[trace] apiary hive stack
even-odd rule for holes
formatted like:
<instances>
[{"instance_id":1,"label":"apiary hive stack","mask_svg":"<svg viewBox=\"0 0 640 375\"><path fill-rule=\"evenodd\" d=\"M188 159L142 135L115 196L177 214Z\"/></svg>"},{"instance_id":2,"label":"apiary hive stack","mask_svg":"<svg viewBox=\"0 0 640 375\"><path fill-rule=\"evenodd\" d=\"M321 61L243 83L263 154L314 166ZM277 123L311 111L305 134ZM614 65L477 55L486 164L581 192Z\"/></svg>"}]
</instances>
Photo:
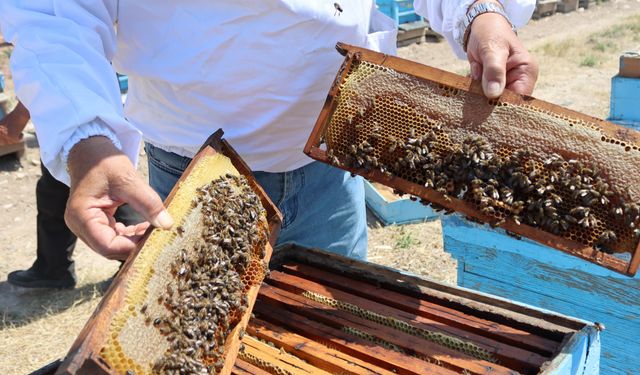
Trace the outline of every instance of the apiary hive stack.
<instances>
[{"instance_id":1,"label":"apiary hive stack","mask_svg":"<svg viewBox=\"0 0 640 375\"><path fill-rule=\"evenodd\" d=\"M198 155L170 196L167 209L176 221L173 230L153 230L133 260L128 263L74 346L80 350L72 350L63 369L70 373L93 373L91 366L98 366L103 373L126 374L177 373L181 370L193 374L229 373L235 359L239 333L246 326L257 290L268 270L267 263L271 254L270 231L277 231L279 214L256 184L238 170L247 173L246 165L208 147Z\"/></svg>"},{"instance_id":2,"label":"apiary hive stack","mask_svg":"<svg viewBox=\"0 0 640 375\"><path fill-rule=\"evenodd\" d=\"M640 137L633 131L541 101L507 92L497 101L486 100L478 85L465 78L397 58L350 46L338 45L347 56L305 150L311 156L357 173L423 199L437 208L460 212L472 219L492 224L623 272L634 273L640 258L636 256L628 265L609 253L637 253L640 219Z\"/></svg>"}]
</instances>

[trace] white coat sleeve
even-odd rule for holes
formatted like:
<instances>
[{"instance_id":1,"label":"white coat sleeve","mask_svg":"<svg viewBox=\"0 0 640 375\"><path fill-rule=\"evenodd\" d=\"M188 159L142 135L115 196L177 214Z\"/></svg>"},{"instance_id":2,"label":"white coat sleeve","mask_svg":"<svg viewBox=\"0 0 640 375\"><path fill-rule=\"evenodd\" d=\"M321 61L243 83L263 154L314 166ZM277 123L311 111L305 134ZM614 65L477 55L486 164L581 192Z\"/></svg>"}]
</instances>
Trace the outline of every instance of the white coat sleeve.
<instances>
[{"instance_id":1,"label":"white coat sleeve","mask_svg":"<svg viewBox=\"0 0 640 375\"><path fill-rule=\"evenodd\" d=\"M6 40L15 44L10 63L17 96L29 110L39 139L42 160L54 177L69 184L65 155L75 142L93 135L103 135L108 137L128 155L132 162L136 163L141 136L140 132L125 120L117 78L110 62L116 47L115 20L117 16L117 0L1 0L0 5L0 26Z\"/></svg>"},{"instance_id":2,"label":"white coat sleeve","mask_svg":"<svg viewBox=\"0 0 640 375\"><path fill-rule=\"evenodd\" d=\"M431 28L436 32L443 35L459 58L466 58L466 54L461 45L456 42L459 36L465 32L460 23L465 17L469 7L476 0L414 0L414 7L417 13L428 20ZM530 19L535 8L536 0L499 0L510 20L516 28L523 27Z\"/></svg>"}]
</instances>

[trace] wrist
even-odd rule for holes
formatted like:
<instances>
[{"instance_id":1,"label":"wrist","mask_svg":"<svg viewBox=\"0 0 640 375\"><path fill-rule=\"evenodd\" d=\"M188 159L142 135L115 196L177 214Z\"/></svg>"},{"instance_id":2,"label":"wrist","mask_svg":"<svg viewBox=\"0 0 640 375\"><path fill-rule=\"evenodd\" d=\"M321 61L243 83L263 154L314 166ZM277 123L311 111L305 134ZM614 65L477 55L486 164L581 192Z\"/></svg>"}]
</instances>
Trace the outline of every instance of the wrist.
<instances>
[{"instance_id":1,"label":"wrist","mask_svg":"<svg viewBox=\"0 0 640 375\"><path fill-rule=\"evenodd\" d=\"M67 168L72 186L86 175L92 169L100 166L109 158L120 156L127 160L126 156L118 149L108 137L100 135L96 135L83 139L78 142L70 149L67 160Z\"/></svg>"},{"instance_id":2,"label":"wrist","mask_svg":"<svg viewBox=\"0 0 640 375\"><path fill-rule=\"evenodd\" d=\"M500 25L509 27L515 34L515 27L507 15L501 2L496 0L477 0L470 5L463 20L461 21L461 25L464 29L464 31L461 35L460 43L464 51L466 52L469 39L476 20L482 18L482 22L488 21L493 25L498 26Z\"/></svg>"},{"instance_id":3,"label":"wrist","mask_svg":"<svg viewBox=\"0 0 640 375\"><path fill-rule=\"evenodd\" d=\"M504 7L500 1L496 0L477 0L472 3L472 5L471 3L467 9L467 15L473 7L474 6L478 4L485 3L490 3L494 4L498 6L504 10Z\"/></svg>"}]
</instances>

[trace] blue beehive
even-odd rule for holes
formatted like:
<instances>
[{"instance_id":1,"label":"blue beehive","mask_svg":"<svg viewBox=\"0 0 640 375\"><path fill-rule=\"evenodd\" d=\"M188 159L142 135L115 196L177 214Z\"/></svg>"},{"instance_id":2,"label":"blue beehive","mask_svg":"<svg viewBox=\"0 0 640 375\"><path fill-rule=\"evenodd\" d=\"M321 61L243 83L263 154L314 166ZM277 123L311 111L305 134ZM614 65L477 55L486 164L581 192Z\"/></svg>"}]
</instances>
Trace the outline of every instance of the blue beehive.
<instances>
[{"instance_id":1,"label":"blue beehive","mask_svg":"<svg viewBox=\"0 0 640 375\"><path fill-rule=\"evenodd\" d=\"M526 239L518 240L494 229L467 222L456 216L443 217L444 248L458 261L458 282L461 286L482 291L561 313L604 324L607 330L602 334L602 353L601 368L603 374L640 374L640 336L640 277L631 278ZM588 373L596 373L597 368L590 368Z\"/></svg>"},{"instance_id":2,"label":"blue beehive","mask_svg":"<svg viewBox=\"0 0 640 375\"><path fill-rule=\"evenodd\" d=\"M612 78L611 85L612 86L610 104L610 112L609 119L619 123L624 126L628 126L640 131L640 78L633 78L617 75Z\"/></svg>"},{"instance_id":3,"label":"blue beehive","mask_svg":"<svg viewBox=\"0 0 640 375\"><path fill-rule=\"evenodd\" d=\"M400 25L406 23L421 21L423 18L417 15L413 7L413 0L375 0L379 10L396 21L396 25Z\"/></svg>"},{"instance_id":4,"label":"blue beehive","mask_svg":"<svg viewBox=\"0 0 640 375\"><path fill-rule=\"evenodd\" d=\"M128 91L128 77L125 75L119 74L118 72L117 76L121 93L125 95Z\"/></svg>"},{"instance_id":5,"label":"blue beehive","mask_svg":"<svg viewBox=\"0 0 640 375\"><path fill-rule=\"evenodd\" d=\"M399 199L394 201L390 201L381 194L377 190L370 182L365 181L365 198L367 206L384 225L401 224L405 224L435 220L438 216L431 207L421 204L420 202L409 199Z\"/></svg>"}]
</instances>

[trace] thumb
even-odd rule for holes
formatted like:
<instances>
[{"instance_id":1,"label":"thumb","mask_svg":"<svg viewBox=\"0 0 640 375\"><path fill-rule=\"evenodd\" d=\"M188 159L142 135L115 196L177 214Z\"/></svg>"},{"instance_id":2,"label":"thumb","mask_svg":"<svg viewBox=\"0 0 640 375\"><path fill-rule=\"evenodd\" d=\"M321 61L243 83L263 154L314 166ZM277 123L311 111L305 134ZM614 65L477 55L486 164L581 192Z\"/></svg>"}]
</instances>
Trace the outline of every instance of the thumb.
<instances>
[{"instance_id":1,"label":"thumb","mask_svg":"<svg viewBox=\"0 0 640 375\"><path fill-rule=\"evenodd\" d=\"M173 224L173 220L164 206L162 201L157 193L146 183L136 176L132 180L127 188L119 191L118 198L127 203L155 227L163 229L170 229Z\"/></svg>"},{"instance_id":2,"label":"thumb","mask_svg":"<svg viewBox=\"0 0 640 375\"><path fill-rule=\"evenodd\" d=\"M480 62L483 68L482 77L482 84L483 90L486 96L491 99L498 98L504 91L506 83L506 67L508 55L507 50L488 48L481 49L480 58Z\"/></svg>"}]
</instances>

